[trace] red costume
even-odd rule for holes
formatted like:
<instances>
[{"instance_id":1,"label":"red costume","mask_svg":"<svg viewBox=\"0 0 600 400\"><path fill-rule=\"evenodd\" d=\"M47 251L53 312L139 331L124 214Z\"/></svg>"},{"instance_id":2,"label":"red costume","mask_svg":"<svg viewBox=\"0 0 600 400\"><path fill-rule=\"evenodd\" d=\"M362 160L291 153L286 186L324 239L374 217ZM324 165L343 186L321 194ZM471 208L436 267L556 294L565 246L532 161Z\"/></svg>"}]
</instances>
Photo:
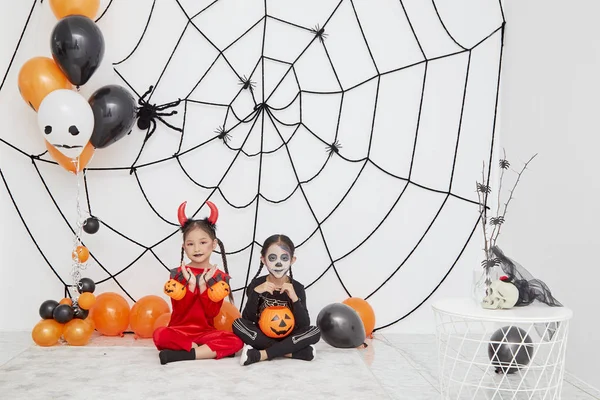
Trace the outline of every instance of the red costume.
<instances>
[{"instance_id":1,"label":"red costume","mask_svg":"<svg viewBox=\"0 0 600 400\"><path fill-rule=\"evenodd\" d=\"M213 302L208 296L208 289L201 294L199 292L199 284L193 292L187 290L185 296L180 300L171 299L172 303L172 314L168 327L159 328L154 331L153 340L158 350L169 349L191 351L193 342L199 345L207 345L212 351L216 352L216 359L233 355L243 347L243 343L233 332L215 330L213 319L219 314L223 301ZM206 270L189 267L192 273L197 277ZM181 267L171 270L171 277L180 276ZM227 276L222 271L217 270L215 276L220 275Z\"/></svg>"}]
</instances>

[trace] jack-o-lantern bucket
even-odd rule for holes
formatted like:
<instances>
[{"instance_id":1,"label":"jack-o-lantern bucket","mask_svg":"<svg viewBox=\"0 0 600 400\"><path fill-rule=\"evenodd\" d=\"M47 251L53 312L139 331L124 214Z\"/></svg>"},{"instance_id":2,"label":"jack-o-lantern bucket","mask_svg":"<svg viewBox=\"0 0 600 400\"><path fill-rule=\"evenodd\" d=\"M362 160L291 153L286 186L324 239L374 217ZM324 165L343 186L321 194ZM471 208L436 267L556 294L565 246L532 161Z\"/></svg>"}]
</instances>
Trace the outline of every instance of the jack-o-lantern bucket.
<instances>
[{"instance_id":1,"label":"jack-o-lantern bucket","mask_svg":"<svg viewBox=\"0 0 600 400\"><path fill-rule=\"evenodd\" d=\"M284 306L272 306L265 309L261 314L259 321L259 326L262 332L267 336L273 338L283 338L289 335L292 331L295 325L295 320L293 314L289 308Z\"/></svg>"},{"instance_id":2,"label":"jack-o-lantern bucket","mask_svg":"<svg viewBox=\"0 0 600 400\"><path fill-rule=\"evenodd\" d=\"M167 282L166 282L163 289L165 294L175 300L181 300L185 295L187 291L186 287L175 279L171 279Z\"/></svg>"},{"instance_id":3,"label":"jack-o-lantern bucket","mask_svg":"<svg viewBox=\"0 0 600 400\"><path fill-rule=\"evenodd\" d=\"M208 290L208 297L214 302L218 302L222 300L229 295L230 291L230 287L227 282L221 280L211 286Z\"/></svg>"}]
</instances>

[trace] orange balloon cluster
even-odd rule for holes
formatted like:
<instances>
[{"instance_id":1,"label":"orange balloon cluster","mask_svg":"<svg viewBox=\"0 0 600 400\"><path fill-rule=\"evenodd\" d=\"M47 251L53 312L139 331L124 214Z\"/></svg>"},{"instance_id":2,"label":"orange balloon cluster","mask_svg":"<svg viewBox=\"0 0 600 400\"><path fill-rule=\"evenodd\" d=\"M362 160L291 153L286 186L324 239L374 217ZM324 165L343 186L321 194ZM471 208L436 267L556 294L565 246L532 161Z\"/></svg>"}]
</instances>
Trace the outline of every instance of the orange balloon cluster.
<instances>
[{"instance_id":1,"label":"orange balloon cluster","mask_svg":"<svg viewBox=\"0 0 600 400\"><path fill-rule=\"evenodd\" d=\"M353 297L346 299L343 303L354 309L357 312L363 323L365 331L367 337L372 338L372 333L375 327L375 315L374 311L368 302L360 298Z\"/></svg>"}]
</instances>

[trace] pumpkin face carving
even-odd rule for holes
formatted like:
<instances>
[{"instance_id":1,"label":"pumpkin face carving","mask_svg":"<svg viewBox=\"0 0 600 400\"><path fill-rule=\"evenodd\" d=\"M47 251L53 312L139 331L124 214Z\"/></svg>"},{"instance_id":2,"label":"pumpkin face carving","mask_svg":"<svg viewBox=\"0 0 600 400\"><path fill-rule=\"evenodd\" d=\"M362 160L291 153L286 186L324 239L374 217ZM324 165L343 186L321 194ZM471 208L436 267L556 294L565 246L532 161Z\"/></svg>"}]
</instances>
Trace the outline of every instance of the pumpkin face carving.
<instances>
[{"instance_id":1,"label":"pumpkin face carving","mask_svg":"<svg viewBox=\"0 0 600 400\"><path fill-rule=\"evenodd\" d=\"M229 287L228 283L223 280L217 282L208 289L208 296L213 302L217 302L222 301L225 297L229 295L230 291L230 287Z\"/></svg>"},{"instance_id":2,"label":"pumpkin face carving","mask_svg":"<svg viewBox=\"0 0 600 400\"><path fill-rule=\"evenodd\" d=\"M293 314L289 308L284 306L272 306L266 308L261 314L259 321L259 326L262 332L267 336L273 338L283 338L289 335L292 331L295 325L295 320Z\"/></svg>"},{"instance_id":3,"label":"pumpkin face carving","mask_svg":"<svg viewBox=\"0 0 600 400\"><path fill-rule=\"evenodd\" d=\"M185 295L187 291L186 287L175 279L171 279L167 282L166 282L163 289L164 293L175 300L181 300Z\"/></svg>"}]
</instances>

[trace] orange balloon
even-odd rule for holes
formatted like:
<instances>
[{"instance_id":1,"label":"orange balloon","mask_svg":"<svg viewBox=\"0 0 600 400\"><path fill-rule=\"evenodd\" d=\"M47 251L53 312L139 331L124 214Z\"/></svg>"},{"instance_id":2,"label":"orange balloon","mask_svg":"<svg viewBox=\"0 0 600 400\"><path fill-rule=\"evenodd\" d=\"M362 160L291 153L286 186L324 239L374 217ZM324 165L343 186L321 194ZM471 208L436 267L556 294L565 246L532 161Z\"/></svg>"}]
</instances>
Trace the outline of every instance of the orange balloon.
<instances>
[{"instance_id":1,"label":"orange balloon","mask_svg":"<svg viewBox=\"0 0 600 400\"><path fill-rule=\"evenodd\" d=\"M73 319L65 324L63 335L64 339L69 345L76 346L82 346L87 344L92 335L93 331L92 325L80 319Z\"/></svg>"},{"instance_id":2,"label":"orange balloon","mask_svg":"<svg viewBox=\"0 0 600 400\"><path fill-rule=\"evenodd\" d=\"M141 298L135 303L131 309L130 318L130 325L132 330L138 337L147 338L151 338L154 331L154 325L157 319L162 315L170 311L168 303L161 297L154 295L149 295Z\"/></svg>"},{"instance_id":3,"label":"orange balloon","mask_svg":"<svg viewBox=\"0 0 600 400\"><path fill-rule=\"evenodd\" d=\"M95 18L99 9L100 4L100 0L50 0L50 7L58 20L70 15L83 15L91 19Z\"/></svg>"},{"instance_id":4,"label":"orange balloon","mask_svg":"<svg viewBox=\"0 0 600 400\"><path fill-rule=\"evenodd\" d=\"M61 304L65 304L71 306L72 306L72 300L69 298L64 298L58 303Z\"/></svg>"},{"instance_id":5,"label":"orange balloon","mask_svg":"<svg viewBox=\"0 0 600 400\"><path fill-rule=\"evenodd\" d=\"M56 344L60 338L63 333L64 326L52 319L45 319L47 320L42 320L35 325L32 331L32 338L37 345L45 347L52 346Z\"/></svg>"},{"instance_id":6,"label":"orange balloon","mask_svg":"<svg viewBox=\"0 0 600 400\"><path fill-rule=\"evenodd\" d=\"M72 256L73 260L75 260L78 258L80 263L85 263L89 258L89 253L88 249L84 246L79 245L81 246L77 246L76 250L73 251Z\"/></svg>"},{"instance_id":7,"label":"orange balloon","mask_svg":"<svg viewBox=\"0 0 600 400\"><path fill-rule=\"evenodd\" d=\"M155 330L161 327L167 327L170 321L171 315L170 311L161 315L157 318L152 329Z\"/></svg>"},{"instance_id":8,"label":"orange balloon","mask_svg":"<svg viewBox=\"0 0 600 400\"><path fill-rule=\"evenodd\" d=\"M85 147L81 154L77 157L72 159L68 157L63 154L51 144L47 141L45 141L46 147L48 152L55 161L64 168L68 171L77 174L78 170L77 169L78 167L80 172L85 168L91 159L93 155L95 150L93 146L89 141ZM79 167L77 164L79 161Z\"/></svg>"},{"instance_id":9,"label":"orange balloon","mask_svg":"<svg viewBox=\"0 0 600 400\"><path fill-rule=\"evenodd\" d=\"M232 332L232 325L234 320L241 317L239 310L232 304L226 301L224 301L218 315L214 317L213 321L214 323L214 327L218 330L220 330Z\"/></svg>"},{"instance_id":10,"label":"orange balloon","mask_svg":"<svg viewBox=\"0 0 600 400\"><path fill-rule=\"evenodd\" d=\"M92 308L88 318L93 317L93 321L96 329L103 335L110 336L122 336L124 331L129 327L129 321L130 307L126 300L119 294L111 292L103 293L96 297L96 301Z\"/></svg>"},{"instance_id":11,"label":"orange balloon","mask_svg":"<svg viewBox=\"0 0 600 400\"><path fill-rule=\"evenodd\" d=\"M83 292L79 297L77 302L80 308L84 310L89 310L94 304L96 300L95 294L87 292Z\"/></svg>"},{"instance_id":12,"label":"orange balloon","mask_svg":"<svg viewBox=\"0 0 600 400\"><path fill-rule=\"evenodd\" d=\"M72 89L72 85L56 64L53 59L46 57L34 57L26 62L21 68L18 77L18 85L20 93L23 99L37 112L42 101L48 94L57 89Z\"/></svg>"},{"instance_id":13,"label":"orange balloon","mask_svg":"<svg viewBox=\"0 0 600 400\"><path fill-rule=\"evenodd\" d=\"M375 315L374 311L368 302L360 298L351 297L342 302L355 310L359 315L363 323L365 331L367 337L370 337L375 327Z\"/></svg>"}]
</instances>

